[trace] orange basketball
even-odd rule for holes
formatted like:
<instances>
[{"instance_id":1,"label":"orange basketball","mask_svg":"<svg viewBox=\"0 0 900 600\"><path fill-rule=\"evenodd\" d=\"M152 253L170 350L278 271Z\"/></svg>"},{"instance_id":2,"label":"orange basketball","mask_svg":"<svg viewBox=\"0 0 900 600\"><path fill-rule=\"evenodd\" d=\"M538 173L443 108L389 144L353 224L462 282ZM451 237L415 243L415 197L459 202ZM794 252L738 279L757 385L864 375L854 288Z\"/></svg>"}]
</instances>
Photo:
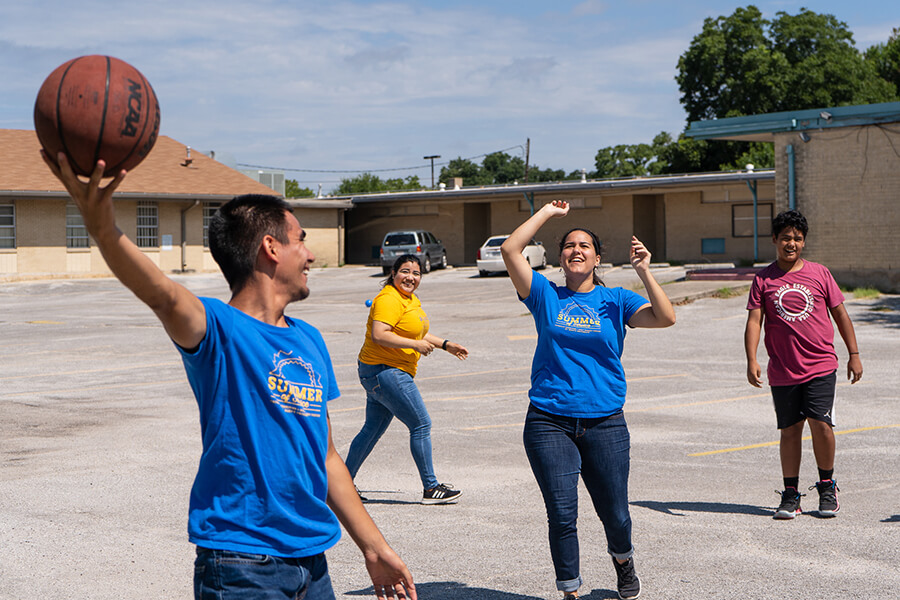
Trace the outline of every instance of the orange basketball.
<instances>
[{"instance_id":1,"label":"orange basketball","mask_svg":"<svg viewBox=\"0 0 900 600\"><path fill-rule=\"evenodd\" d=\"M130 170L139 164L150 152L158 136L160 121L160 111L156 94L147 80L137 69L123 61L110 56L90 55L73 59L56 68L43 83L38 93L34 110L35 129L41 144L50 158L55 160L59 151L65 152L74 171L82 175L90 175L99 158L106 162L104 176L113 176L123 169Z\"/></svg>"}]
</instances>

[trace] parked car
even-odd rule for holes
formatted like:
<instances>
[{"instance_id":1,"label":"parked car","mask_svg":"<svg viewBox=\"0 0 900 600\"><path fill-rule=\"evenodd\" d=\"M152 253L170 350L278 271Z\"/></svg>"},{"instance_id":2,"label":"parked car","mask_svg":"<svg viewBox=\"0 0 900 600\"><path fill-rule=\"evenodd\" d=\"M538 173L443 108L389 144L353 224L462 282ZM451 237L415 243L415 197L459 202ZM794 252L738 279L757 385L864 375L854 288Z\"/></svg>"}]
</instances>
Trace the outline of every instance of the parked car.
<instances>
[{"instance_id":1,"label":"parked car","mask_svg":"<svg viewBox=\"0 0 900 600\"><path fill-rule=\"evenodd\" d=\"M446 250L441 242L431 232L423 230L403 230L390 232L385 235L380 251L381 263L384 274L389 274L394 262L398 256L405 254L414 254L421 260L423 273L428 273L433 268L446 268L447 264Z\"/></svg>"},{"instance_id":2,"label":"parked car","mask_svg":"<svg viewBox=\"0 0 900 600\"><path fill-rule=\"evenodd\" d=\"M500 246L510 236L504 235L489 237L479 249L476 258L476 263L480 276L486 276L493 272L503 272L507 270L501 256ZM531 267L539 270L545 268L547 264L545 247L541 243L532 239L522 252Z\"/></svg>"}]
</instances>

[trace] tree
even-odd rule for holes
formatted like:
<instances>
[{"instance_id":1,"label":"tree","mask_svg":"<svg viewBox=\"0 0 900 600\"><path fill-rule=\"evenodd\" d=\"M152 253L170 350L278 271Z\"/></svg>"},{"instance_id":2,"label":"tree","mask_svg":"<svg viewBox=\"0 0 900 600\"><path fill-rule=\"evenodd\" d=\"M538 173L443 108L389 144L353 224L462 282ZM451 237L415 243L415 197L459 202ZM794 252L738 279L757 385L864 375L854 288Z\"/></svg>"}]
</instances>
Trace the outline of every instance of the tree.
<instances>
[{"instance_id":1,"label":"tree","mask_svg":"<svg viewBox=\"0 0 900 600\"><path fill-rule=\"evenodd\" d=\"M595 157L595 164L596 170L591 176L601 178L626 177L656 175L662 172L667 163L660 161L660 155L664 148L672 144L671 136L667 132L662 132L654 137L652 144L620 145L602 148L597 153Z\"/></svg>"},{"instance_id":2,"label":"tree","mask_svg":"<svg viewBox=\"0 0 900 600\"><path fill-rule=\"evenodd\" d=\"M688 49L679 59L677 80L689 121L826 107L891 101L897 98L897 90L881 77L873 62L868 60L855 48L852 35L845 24L834 17L803 9L795 16L779 11L773 21L765 20L757 7L737 8L732 15L705 19L701 33L694 37ZM691 144L680 141L669 153L683 165L692 165L698 170L717 170L723 165L738 165L741 156L758 154L748 143L712 141L705 144Z\"/></svg>"},{"instance_id":3,"label":"tree","mask_svg":"<svg viewBox=\"0 0 900 600\"><path fill-rule=\"evenodd\" d=\"M439 182L449 184L451 179L459 177L463 179L464 184L469 185L488 185L493 183L491 179L488 175L484 174L480 166L470 160L459 157L450 161L446 166L442 167L439 178Z\"/></svg>"},{"instance_id":4,"label":"tree","mask_svg":"<svg viewBox=\"0 0 900 600\"><path fill-rule=\"evenodd\" d=\"M404 179L399 178L382 180L377 176L367 172L349 179L342 179L340 184L333 192L338 195L348 195L422 189L422 186L417 176L409 176Z\"/></svg>"},{"instance_id":5,"label":"tree","mask_svg":"<svg viewBox=\"0 0 900 600\"><path fill-rule=\"evenodd\" d=\"M872 65L881 78L889 82L894 85L897 95L900 96L900 28L894 28L888 42L884 44L877 44L866 50L865 55L866 60Z\"/></svg>"},{"instance_id":6,"label":"tree","mask_svg":"<svg viewBox=\"0 0 900 600\"><path fill-rule=\"evenodd\" d=\"M285 179L285 198L304 198L315 197L317 194L308 188L300 188L298 181L293 179Z\"/></svg>"}]
</instances>

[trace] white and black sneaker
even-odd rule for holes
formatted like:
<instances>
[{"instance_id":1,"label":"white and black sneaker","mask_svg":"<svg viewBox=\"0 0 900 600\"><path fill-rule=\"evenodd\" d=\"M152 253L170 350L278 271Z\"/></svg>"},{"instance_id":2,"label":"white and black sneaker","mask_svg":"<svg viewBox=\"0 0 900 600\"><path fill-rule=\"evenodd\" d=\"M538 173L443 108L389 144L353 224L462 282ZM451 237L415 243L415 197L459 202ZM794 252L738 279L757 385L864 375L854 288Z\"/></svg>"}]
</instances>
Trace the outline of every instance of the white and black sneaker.
<instances>
[{"instance_id":1,"label":"white and black sneaker","mask_svg":"<svg viewBox=\"0 0 900 600\"><path fill-rule=\"evenodd\" d=\"M461 491L452 489L452 484L442 484L435 487L424 491L423 495L422 504L443 504L456 503L462 494Z\"/></svg>"}]
</instances>

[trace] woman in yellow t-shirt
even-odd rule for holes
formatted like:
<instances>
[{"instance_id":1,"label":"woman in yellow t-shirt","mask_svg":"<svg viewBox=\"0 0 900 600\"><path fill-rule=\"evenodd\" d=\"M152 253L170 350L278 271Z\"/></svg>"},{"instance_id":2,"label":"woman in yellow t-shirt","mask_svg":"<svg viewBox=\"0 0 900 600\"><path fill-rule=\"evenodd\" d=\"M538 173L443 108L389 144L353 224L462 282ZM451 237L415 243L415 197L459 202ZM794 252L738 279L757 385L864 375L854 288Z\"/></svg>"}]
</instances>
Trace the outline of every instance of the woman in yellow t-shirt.
<instances>
[{"instance_id":1,"label":"woman in yellow t-shirt","mask_svg":"<svg viewBox=\"0 0 900 600\"><path fill-rule=\"evenodd\" d=\"M363 426L352 442L345 462L353 478L395 416L410 430L410 449L423 485L423 504L440 504L457 502L462 493L450 484L439 483L433 471L431 439L431 420L414 380L419 356L428 355L436 348L441 348L463 361L469 353L462 345L429 334L429 321L415 292L421 280L421 263L415 255L406 254L396 260L382 290L373 300L367 323L365 340L358 357L358 370L360 381L367 393L366 416Z\"/></svg>"}]
</instances>

